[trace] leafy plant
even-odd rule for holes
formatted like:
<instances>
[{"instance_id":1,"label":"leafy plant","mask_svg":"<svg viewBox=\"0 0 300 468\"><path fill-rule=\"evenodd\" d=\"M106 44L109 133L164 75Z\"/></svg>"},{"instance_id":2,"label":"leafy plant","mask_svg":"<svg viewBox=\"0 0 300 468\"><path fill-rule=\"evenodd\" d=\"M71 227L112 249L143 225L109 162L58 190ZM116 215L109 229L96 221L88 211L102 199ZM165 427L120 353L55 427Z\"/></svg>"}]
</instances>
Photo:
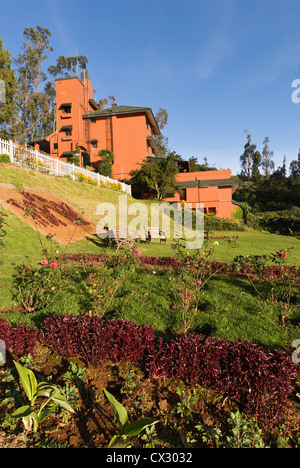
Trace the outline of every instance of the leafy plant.
<instances>
[{"instance_id":1,"label":"leafy plant","mask_svg":"<svg viewBox=\"0 0 300 468\"><path fill-rule=\"evenodd\" d=\"M42 265L41 267L30 268L25 265L20 265L16 267L16 272L12 288L13 296L17 303L22 305L22 306L27 312L31 312L43 309L51 304L56 296L64 286L66 279L62 273L62 271L55 262L49 263L46 259L41 261Z\"/></svg>"},{"instance_id":2,"label":"leafy plant","mask_svg":"<svg viewBox=\"0 0 300 468\"><path fill-rule=\"evenodd\" d=\"M119 255L113 256L106 260L104 268L94 273L90 273L87 279L86 287L89 297L90 315L95 315L98 317L103 317L111 305L117 292L123 284L135 270L139 263L138 257L132 249L125 249L125 252Z\"/></svg>"},{"instance_id":3,"label":"leafy plant","mask_svg":"<svg viewBox=\"0 0 300 468\"><path fill-rule=\"evenodd\" d=\"M255 421L247 418L238 411L234 413L231 411L231 417L228 421L232 426L232 435L227 436L227 442L226 446L229 448L266 448L262 436L262 431L257 425Z\"/></svg>"},{"instance_id":4,"label":"leafy plant","mask_svg":"<svg viewBox=\"0 0 300 468\"><path fill-rule=\"evenodd\" d=\"M267 300L276 305L279 312L280 322L282 326L286 326L285 319L294 312L294 308L292 304L294 292L299 281L299 272L297 267L295 268L283 267L288 253L293 249L282 249L268 255L259 255L237 256L234 260L236 269L244 271L250 283L261 300ZM271 263L276 265L276 269L270 264Z\"/></svg>"},{"instance_id":5,"label":"leafy plant","mask_svg":"<svg viewBox=\"0 0 300 468\"><path fill-rule=\"evenodd\" d=\"M179 275L174 277L172 282L170 283L174 299L172 307L180 314L181 318L182 329L180 332L186 333L193 325L195 319L200 312L200 307L199 307L202 290L208 281L224 267L222 266L218 269L211 268L207 261L213 254L215 249L218 245L218 241L214 243L203 250L199 249L195 249L192 253L183 251L179 243L175 248L177 248L177 256L183 260L182 268L179 271Z\"/></svg>"},{"instance_id":6,"label":"leafy plant","mask_svg":"<svg viewBox=\"0 0 300 468\"><path fill-rule=\"evenodd\" d=\"M128 414L126 410L123 405L116 400L113 395L109 393L105 388L104 392L112 408L118 423L120 431L119 435L114 435L109 444L108 448L123 448L128 447L129 443L128 437L138 436L144 428L150 427L158 423L159 421L152 418L143 418L139 420L129 424L128 418Z\"/></svg>"},{"instance_id":7,"label":"leafy plant","mask_svg":"<svg viewBox=\"0 0 300 468\"><path fill-rule=\"evenodd\" d=\"M25 430L37 432L39 423L40 424L49 416L56 413L56 405L61 407L70 412L74 412L74 411L64 396L60 392L56 386L45 382L38 383L36 378L33 372L25 367L14 361L22 385L30 404L18 408L12 415L12 417L18 419L22 418ZM38 399L42 397L47 399L41 403Z\"/></svg>"},{"instance_id":8,"label":"leafy plant","mask_svg":"<svg viewBox=\"0 0 300 468\"><path fill-rule=\"evenodd\" d=\"M200 423L198 423L195 427L200 433L203 442L211 444L217 448L270 448L265 445L263 438L263 433L256 423L255 419L250 419L246 416L238 411L230 413L230 418L228 418L228 423L230 427L230 435L225 436L219 428L213 427Z\"/></svg>"},{"instance_id":9,"label":"leafy plant","mask_svg":"<svg viewBox=\"0 0 300 468\"><path fill-rule=\"evenodd\" d=\"M27 326L18 324L15 326L10 325L4 318L0 318L0 337L5 343L6 349L18 357L28 354L34 355L37 344L39 333L37 329L33 326Z\"/></svg>"},{"instance_id":10,"label":"leafy plant","mask_svg":"<svg viewBox=\"0 0 300 468\"><path fill-rule=\"evenodd\" d=\"M242 411L249 416L254 417L263 422L277 422L281 420L288 404L288 400L293 390L293 383L298 371L297 365L292 362L288 354L280 350L268 351L249 342L240 341L235 342L215 337L206 337L202 335L189 334L177 337L169 341L160 340L155 353L148 362L147 367L150 377L155 379L167 377L185 381L193 385L197 383L204 387L213 389L227 396L231 401L240 405Z\"/></svg>"},{"instance_id":11,"label":"leafy plant","mask_svg":"<svg viewBox=\"0 0 300 468\"><path fill-rule=\"evenodd\" d=\"M108 361L121 362L131 362L135 364L144 364L148 356L154 352L155 344L155 338L154 329L148 325L138 325L131 321L119 320L111 320L105 323L102 318L94 317L80 317L70 314L66 315L57 315L47 318L44 323L45 325L43 335L41 338L43 343L48 346L55 352L67 359L74 357L79 358L91 365L99 366L104 362Z\"/></svg>"}]
</instances>

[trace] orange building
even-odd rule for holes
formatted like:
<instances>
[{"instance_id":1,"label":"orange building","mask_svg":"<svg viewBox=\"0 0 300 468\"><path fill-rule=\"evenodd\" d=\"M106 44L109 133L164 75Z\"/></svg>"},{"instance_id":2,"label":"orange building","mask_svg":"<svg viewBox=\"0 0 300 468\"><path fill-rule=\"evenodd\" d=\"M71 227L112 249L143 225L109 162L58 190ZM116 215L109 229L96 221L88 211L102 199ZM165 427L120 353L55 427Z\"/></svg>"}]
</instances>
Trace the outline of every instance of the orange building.
<instances>
[{"instance_id":1,"label":"orange building","mask_svg":"<svg viewBox=\"0 0 300 468\"><path fill-rule=\"evenodd\" d=\"M43 142L36 142L36 148L46 142L50 156L69 162L74 160L74 156L79 158L80 167L91 166L97 168L101 160L98 152L103 149L110 150L114 155L112 170L114 179L127 182L130 178L130 171L139 168L139 164L148 158L156 157L157 151L155 138L160 132L151 109L146 107L119 106L114 102L110 108L100 109L93 98L93 89L88 72L83 71L80 79L76 77L56 80L57 130L46 138ZM178 161L178 181L183 192L165 200L180 203L183 199L193 207L198 203L203 203L205 213L214 214L223 218L229 218L236 207L232 201L232 195L237 187L236 182L232 179L230 170L221 170L197 172L189 172L189 165L187 161ZM137 198L147 198L152 195L143 193L133 187L133 195Z\"/></svg>"},{"instance_id":2,"label":"orange building","mask_svg":"<svg viewBox=\"0 0 300 468\"><path fill-rule=\"evenodd\" d=\"M50 145L50 155L68 162L75 156L79 157L81 167L91 166L97 168L101 159L98 153L103 149L107 149L113 152L114 158L112 169L114 179L121 180L128 180L130 171L139 167L138 164L148 157L155 155L156 147L154 137L160 133L151 109L146 107L118 106L114 103L110 108L100 110L93 98L93 88L89 78L88 72L83 72L80 81L77 77L56 80L57 131L46 137Z\"/></svg>"},{"instance_id":3,"label":"orange building","mask_svg":"<svg viewBox=\"0 0 300 468\"><path fill-rule=\"evenodd\" d=\"M181 195L177 193L174 197L168 198L165 201L181 204L182 200L191 205L191 208L195 208L197 203L200 203L204 205L204 214L214 214L222 218L230 218L236 206L232 201L232 196L238 185L231 177L231 170L211 170L213 171L193 172L183 172L178 174L177 179L182 191Z\"/></svg>"}]
</instances>

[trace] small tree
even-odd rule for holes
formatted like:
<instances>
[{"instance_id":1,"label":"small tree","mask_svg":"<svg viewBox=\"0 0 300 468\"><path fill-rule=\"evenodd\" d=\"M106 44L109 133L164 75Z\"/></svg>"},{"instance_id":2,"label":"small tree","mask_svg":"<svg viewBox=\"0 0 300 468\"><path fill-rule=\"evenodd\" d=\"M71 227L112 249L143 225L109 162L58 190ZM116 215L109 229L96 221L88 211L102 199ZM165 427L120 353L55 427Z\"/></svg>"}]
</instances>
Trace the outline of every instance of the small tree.
<instances>
[{"instance_id":1,"label":"small tree","mask_svg":"<svg viewBox=\"0 0 300 468\"><path fill-rule=\"evenodd\" d=\"M99 174L112 178L112 166L114 159L114 155L111 151L106 149L101 149L98 154L101 158L100 165L99 163L98 170Z\"/></svg>"},{"instance_id":2,"label":"small tree","mask_svg":"<svg viewBox=\"0 0 300 468\"><path fill-rule=\"evenodd\" d=\"M167 196L172 196L181 190L176 179L176 176L178 172L178 168L175 160L174 155L170 154L165 158L145 160L141 165L141 169L130 171L131 180L131 184L143 187L145 190L155 191L157 199L161 200Z\"/></svg>"}]
</instances>

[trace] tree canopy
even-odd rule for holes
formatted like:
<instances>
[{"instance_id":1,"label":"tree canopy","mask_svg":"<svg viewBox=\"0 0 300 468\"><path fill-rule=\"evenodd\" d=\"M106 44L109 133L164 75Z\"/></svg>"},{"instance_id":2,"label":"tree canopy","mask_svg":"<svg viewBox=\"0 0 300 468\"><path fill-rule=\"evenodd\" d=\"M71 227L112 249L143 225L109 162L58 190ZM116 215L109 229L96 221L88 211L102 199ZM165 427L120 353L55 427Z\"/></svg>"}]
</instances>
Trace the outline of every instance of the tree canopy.
<instances>
[{"instance_id":1,"label":"tree canopy","mask_svg":"<svg viewBox=\"0 0 300 468\"><path fill-rule=\"evenodd\" d=\"M140 186L146 190L155 192L156 197L159 201L168 196L173 196L177 192L181 190L176 179L176 176L178 172L178 168L176 163L176 159L172 153L163 158L153 158L144 161L141 165L140 169L133 170L130 174L131 178L131 185Z\"/></svg>"}]
</instances>

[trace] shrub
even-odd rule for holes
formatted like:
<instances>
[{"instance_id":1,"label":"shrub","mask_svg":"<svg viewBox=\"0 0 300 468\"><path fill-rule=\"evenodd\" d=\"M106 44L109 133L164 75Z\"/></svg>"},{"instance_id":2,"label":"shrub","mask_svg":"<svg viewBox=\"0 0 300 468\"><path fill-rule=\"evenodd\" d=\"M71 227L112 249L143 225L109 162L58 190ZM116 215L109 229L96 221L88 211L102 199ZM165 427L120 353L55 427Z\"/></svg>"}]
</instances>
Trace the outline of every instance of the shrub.
<instances>
[{"instance_id":1,"label":"shrub","mask_svg":"<svg viewBox=\"0 0 300 468\"><path fill-rule=\"evenodd\" d=\"M22 265L17 266L12 287L13 299L24 308L27 312L31 312L44 309L51 304L66 282L66 278L63 276L62 271L55 262L49 263L46 259L41 261L42 267L30 268L28 266Z\"/></svg>"},{"instance_id":2,"label":"shrub","mask_svg":"<svg viewBox=\"0 0 300 468\"><path fill-rule=\"evenodd\" d=\"M238 223L238 222L220 218L215 215L204 215L204 225L206 230L215 230L236 231L243 231L246 229Z\"/></svg>"},{"instance_id":3,"label":"shrub","mask_svg":"<svg viewBox=\"0 0 300 468\"><path fill-rule=\"evenodd\" d=\"M5 220L7 216L3 209L4 205L3 204L0 208L0 247L3 247L4 245L4 241L6 234L6 232L4 228L7 224Z\"/></svg>"},{"instance_id":4,"label":"shrub","mask_svg":"<svg viewBox=\"0 0 300 468\"><path fill-rule=\"evenodd\" d=\"M153 353L155 345L154 331L153 327L138 325L130 321L112 320L106 323L100 318L94 317L79 317L71 314L66 316L61 316L57 315L45 320L45 327L43 331L42 342L63 357L68 359L74 357L80 358L91 365L98 366L107 361L122 362L130 362L143 365L148 355Z\"/></svg>"},{"instance_id":5,"label":"shrub","mask_svg":"<svg viewBox=\"0 0 300 468\"><path fill-rule=\"evenodd\" d=\"M35 350L37 345L39 334L38 330L32 326L17 325L16 327L12 327L4 318L0 318L0 337L4 342L7 350L11 352L14 356L19 357L29 354L34 355Z\"/></svg>"},{"instance_id":6,"label":"shrub","mask_svg":"<svg viewBox=\"0 0 300 468\"><path fill-rule=\"evenodd\" d=\"M19 326L12 328L5 319L0 319L0 339L4 340L9 351L18 356L33 354L38 340L64 358L79 358L91 365L100 367L104 362L130 362L145 368L151 378L171 378L184 381L192 385L198 384L224 394L233 402L237 403L242 411L264 423L277 424L281 422L288 405L288 399L292 392L294 380L298 373L298 366L292 362L291 356L280 350L269 351L249 342L242 341L234 342L219 338L193 334L177 337L169 341L161 339L156 345L154 328L148 325L138 325L130 321L112 320L106 323L102 319L94 317L82 317L71 315L56 315L45 320L44 327L40 333L33 327Z\"/></svg>"},{"instance_id":7,"label":"shrub","mask_svg":"<svg viewBox=\"0 0 300 468\"><path fill-rule=\"evenodd\" d=\"M122 254L110 257L106 260L104 268L93 273L88 276L86 284L86 291L89 297L90 313L99 317L103 317L111 305L117 292L125 281L135 270L139 263L138 257L132 250L128 249Z\"/></svg>"},{"instance_id":8,"label":"shrub","mask_svg":"<svg viewBox=\"0 0 300 468\"><path fill-rule=\"evenodd\" d=\"M0 157L0 163L10 163L10 156L7 154L1 154Z\"/></svg>"},{"instance_id":9,"label":"shrub","mask_svg":"<svg viewBox=\"0 0 300 468\"><path fill-rule=\"evenodd\" d=\"M280 301L289 304L293 293L299 281L300 270L298 266L291 267L283 265L287 255L286 250L278 250L277 252L266 255L258 255L238 256L234 259L235 270L239 271L240 270L244 271L255 290L262 299L267 299L273 301ZM258 279L255 285L250 275L255 275ZM277 264L275 265L270 265L270 262ZM287 252L288 252L292 249L288 249Z\"/></svg>"},{"instance_id":10,"label":"shrub","mask_svg":"<svg viewBox=\"0 0 300 468\"><path fill-rule=\"evenodd\" d=\"M212 337L205 337L201 335L189 335L176 338L169 342L165 342L161 340L155 356L148 363L148 369L151 378L173 377L194 384L199 384L225 394L233 401L239 404L242 410L247 414L253 416L264 422L279 423L288 402L288 398L292 391L293 380L297 373L297 367L285 353L278 350L269 352L251 343L239 341L237 343Z\"/></svg>"},{"instance_id":11,"label":"shrub","mask_svg":"<svg viewBox=\"0 0 300 468\"><path fill-rule=\"evenodd\" d=\"M78 181L84 183L85 181L86 183L88 179L87 176L80 172L78 172L74 175L76 175Z\"/></svg>"}]
</instances>

